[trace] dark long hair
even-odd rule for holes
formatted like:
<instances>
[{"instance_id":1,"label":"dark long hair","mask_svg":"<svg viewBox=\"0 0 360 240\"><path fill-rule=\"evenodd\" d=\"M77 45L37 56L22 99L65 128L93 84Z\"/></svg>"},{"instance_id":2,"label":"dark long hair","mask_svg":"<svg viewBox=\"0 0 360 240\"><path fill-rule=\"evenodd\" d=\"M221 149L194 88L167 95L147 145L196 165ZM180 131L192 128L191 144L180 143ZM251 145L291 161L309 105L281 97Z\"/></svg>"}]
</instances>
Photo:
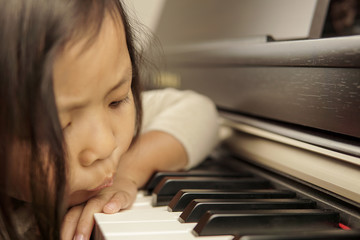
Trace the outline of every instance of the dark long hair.
<instances>
[{"instance_id":1,"label":"dark long hair","mask_svg":"<svg viewBox=\"0 0 360 240\"><path fill-rule=\"evenodd\" d=\"M130 26L120 0L0 0L0 166L0 239L60 239L60 227L66 210L64 205L66 174L65 152L62 131L60 126L56 107L53 87L52 72L53 63L56 56L70 40L89 36L89 45L98 34L106 12L110 13L113 18L121 18L125 30L127 45L133 68L133 75L132 88L136 110L137 137L141 123L140 84L138 70L138 63L139 55L133 45L133 37L130 30ZM29 221L33 221L33 231L22 232L18 227L19 219L15 217L16 204L8 194L10 181L10 165L17 166L18 170L24 172L24 179L29 180L27 184L30 191L31 200ZM28 158L14 158L14 151L21 151L15 148L20 144L26 146Z\"/></svg>"}]
</instances>

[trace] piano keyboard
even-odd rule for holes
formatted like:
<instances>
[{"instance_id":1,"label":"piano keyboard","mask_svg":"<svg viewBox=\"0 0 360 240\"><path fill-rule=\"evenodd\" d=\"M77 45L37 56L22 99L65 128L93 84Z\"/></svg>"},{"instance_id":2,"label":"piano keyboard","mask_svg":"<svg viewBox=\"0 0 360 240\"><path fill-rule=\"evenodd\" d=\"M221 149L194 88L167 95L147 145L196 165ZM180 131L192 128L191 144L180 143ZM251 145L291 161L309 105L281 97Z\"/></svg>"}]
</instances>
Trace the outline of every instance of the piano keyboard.
<instances>
[{"instance_id":1,"label":"piano keyboard","mask_svg":"<svg viewBox=\"0 0 360 240\"><path fill-rule=\"evenodd\" d=\"M314 200L301 197L293 190L279 189L269 180L249 172L234 173L219 168L215 171L196 171L172 173L157 173L148 184L148 190L139 192L136 200L131 208L115 214L95 214L96 229L94 234L96 240L113 240L117 239L138 240L235 240L266 240L285 239L289 240L346 239L360 239L360 231L350 230L348 226L342 223L340 213L331 209L320 208Z\"/></svg>"},{"instance_id":2,"label":"piano keyboard","mask_svg":"<svg viewBox=\"0 0 360 240\"><path fill-rule=\"evenodd\" d=\"M196 226L196 223L188 223L182 224L177 220L182 212L168 212L167 207L166 206L152 207L151 202L151 196L147 196L141 191L138 195L136 200L131 209L119 212L119 213L110 215L102 214L96 214L95 216L96 222L103 236L97 239L116 240L114 239L143 240L183 240L198 239L193 235L191 233L192 229ZM233 236L218 236L216 237L212 237L200 238L206 240L228 240L233 239Z\"/></svg>"}]
</instances>

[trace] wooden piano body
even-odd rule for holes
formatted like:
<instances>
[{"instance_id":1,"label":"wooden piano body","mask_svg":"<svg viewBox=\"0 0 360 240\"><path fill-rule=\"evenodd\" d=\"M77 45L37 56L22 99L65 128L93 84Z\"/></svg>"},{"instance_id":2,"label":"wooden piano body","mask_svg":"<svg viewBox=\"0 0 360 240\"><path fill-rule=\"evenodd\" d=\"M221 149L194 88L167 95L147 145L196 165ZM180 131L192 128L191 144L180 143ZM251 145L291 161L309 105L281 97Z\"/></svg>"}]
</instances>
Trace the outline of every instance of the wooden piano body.
<instances>
[{"instance_id":1,"label":"wooden piano body","mask_svg":"<svg viewBox=\"0 0 360 240\"><path fill-rule=\"evenodd\" d=\"M225 129L231 129L231 135L227 133L222 145L194 172L196 181L200 180L198 174L215 173L215 179L220 172L230 174L246 172L257 178L264 179L269 185L266 189L293 192L297 200L311 200L316 204L309 209L334 212L338 217L334 222L327 222L318 228L316 223L303 224L300 216L295 224L277 219L270 220L261 225L258 220L247 226L251 219L234 218L228 222L221 217L222 212L204 214L201 219L194 223L181 223L177 220L184 212L169 212L166 206L152 206L156 201L160 205L175 204L174 196L181 194L172 193L161 202L161 186L148 191L154 191L153 196L140 193L132 209L113 215L96 214L96 239L157 239L185 240L192 239L214 240L229 239L267 240L278 239L360 239L360 55L360 35L330 38L283 41L274 41L269 37L223 40L199 41L195 43L175 44L164 47L166 68L160 70L160 75L150 83L156 88L171 87L195 90L212 98L218 107ZM245 214L257 214L259 210L230 210L226 207L227 211ZM199 187L198 183L191 183L187 188ZM213 229L216 236L196 236L209 234ZM170 178L162 181L159 185L171 182ZM216 231L228 227L224 234ZM197 204L206 204L206 201L198 200ZM218 216L219 222L226 226L220 227L216 220ZM274 210L261 210L266 213ZM237 227L231 228L238 221ZM257 188L254 182L252 187Z\"/></svg>"}]
</instances>

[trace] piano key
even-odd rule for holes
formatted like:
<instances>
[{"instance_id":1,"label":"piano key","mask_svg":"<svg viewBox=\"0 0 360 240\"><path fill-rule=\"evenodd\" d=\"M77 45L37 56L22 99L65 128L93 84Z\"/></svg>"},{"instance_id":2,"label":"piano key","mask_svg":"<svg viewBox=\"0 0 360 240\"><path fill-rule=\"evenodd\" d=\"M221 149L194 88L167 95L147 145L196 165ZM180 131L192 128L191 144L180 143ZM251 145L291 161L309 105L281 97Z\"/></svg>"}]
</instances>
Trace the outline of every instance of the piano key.
<instances>
[{"instance_id":1,"label":"piano key","mask_svg":"<svg viewBox=\"0 0 360 240\"><path fill-rule=\"evenodd\" d=\"M97 222L102 223L116 222L119 223L142 222L150 222L173 221L178 221L178 220L180 213L171 213L167 211L163 206L162 208L158 209L149 209L145 210L141 209L131 210L124 210L110 215L108 214L98 214L97 217Z\"/></svg>"},{"instance_id":2,"label":"piano key","mask_svg":"<svg viewBox=\"0 0 360 240\"><path fill-rule=\"evenodd\" d=\"M200 238L195 236L190 233L180 233L167 232L163 233L155 234L147 233L143 235L122 235L120 236L116 235L112 235L106 236L106 240L117 240L121 239L132 240L233 240L233 236L210 236L202 237Z\"/></svg>"},{"instance_id":3,"label":"piano key","mask_svg":"<svg viewBox=\"0 0 360 240\"><path fill-rule=\"evenodd\" d=\"M193 231L194 234L199 236L218 235L240 235L278 233L286 231L299 231L316 230L334 228L337 226L339 219L339 214L335 212L316 209L300 209L298 210L255 210L233 211L209 211L203 215L195 227Z\"/></svg>"},{"instance_id":4,"label":"piano key","mask_svg":"<svg viewBox=\"0 0 360 240\"><path fill-rule=\"evenodd\" d=\"M178 192L171 200L168 206L168 211L183 211L190 202L195 199L264 199L295 198L297 193L290 191L285 190L263 189L250 190L238 191L234 190L230 191L226 191L218 189L183 189Z\"/></svg>"},{"instance_id":5,"label":"piano key","mask_svg":"<svg viewBox=\"0 0 360 240\"><path fill-rule=\"evenodd\" d=\"M344 230L337 229L337 230L315 231L300 232L284 234L268 235L262 235L242 236L238 236L233 239L236 240L359 240L360 238L360 231Z\"/></svg>"},{"instance_id":6,"label":"piano key","mask_svg":"<svg viewBox=\"0 0 360 240\"><path fill-rule=\"evenodd\" d=\"M187 206L181 214L179 218L179 222L197 222L200 218L206 211L211 210L249 210L272 209L306 209L313 208L317 205L314 201L306 199L259 199L243 200L215 199L195 199Z\"/></svg>"},{"instance_id":7,"label":"piano key","mask_svg":"<svg viewBox=\"0 0 360 240\"><path fill-rule=\"evenodd\" d=\"M153 199L153 206L167 205L175 194L182 189L235 189L239 190L250 189L263 189L271 187L269 181L263 179L257 178L229 178L207 177L165 177L159 183L154 190L152 195Z\"/></svg>"},{"instance_id":8,"label":"piano key","mask_svg":"<svg viewBox=\"0 0 360 240\"><path fill-rule=\"evenodd\" d=\"M191 231L195 225L194 223L180 224L176 220L160 221L144 221L138 220L140 221L128 221L103 223L102 226L102 231L109 235L115 235L119 236L132 235L156 234L166 233L170 232L169 228L173 232L182 233L186 233ZM143 223L140 228L140 223Z\"/></svg>"},{"instance_id":9,"label":"piano key","mask_svg":"<svg viewBox=\"0 0 360 240\"><path fill-rule=\"evenodd\" d=\"M179 172L159 172L155 173L148 183L145 188L148 192L152 192L158 183L165 177L218 177L227 178L250 177L253 175L252 174L248 172L221 172L209 171L193 170L195 171Z\"/></svg>"}]
</instances>

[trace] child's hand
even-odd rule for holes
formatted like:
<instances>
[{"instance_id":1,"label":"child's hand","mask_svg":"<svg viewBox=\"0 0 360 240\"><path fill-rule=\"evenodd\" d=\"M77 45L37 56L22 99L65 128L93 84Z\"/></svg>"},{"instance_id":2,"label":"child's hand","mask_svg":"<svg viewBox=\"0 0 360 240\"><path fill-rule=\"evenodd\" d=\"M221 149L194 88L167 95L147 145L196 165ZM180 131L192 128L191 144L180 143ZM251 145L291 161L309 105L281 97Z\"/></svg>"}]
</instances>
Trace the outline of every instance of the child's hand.
<instances>
[{"instance_id":1,"label":"child's hand","mask_svg":"<svg viewBox=\"0 0 360 240\"><path fill-rule=\"evenodd\" d=\"M122 209L129 208L135 199L137 191L137 187L134 182L126 178L117 178L112 186L102 190L94 197L90 199L85 203L72 207L65 216L62 226L61 239L66 240L74 239L75 240L82 240L89 239L94 225L94 213L98 213L102 212L107 213L115 213Z\"/></svg>"}]
</instances>

